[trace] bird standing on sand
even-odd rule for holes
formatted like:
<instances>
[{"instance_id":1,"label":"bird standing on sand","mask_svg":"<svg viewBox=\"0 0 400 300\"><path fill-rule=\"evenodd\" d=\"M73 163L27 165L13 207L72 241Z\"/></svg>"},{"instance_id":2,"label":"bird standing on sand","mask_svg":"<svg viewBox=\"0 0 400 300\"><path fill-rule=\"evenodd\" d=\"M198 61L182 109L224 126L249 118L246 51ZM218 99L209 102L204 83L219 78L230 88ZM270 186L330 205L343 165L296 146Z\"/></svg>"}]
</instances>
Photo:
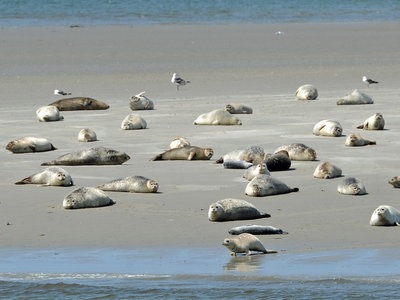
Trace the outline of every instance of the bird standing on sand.
<instances>
[{"instance_id":1,"label":"bird standing on sand","mask_svg":"<svg viewBox=\"0 0 400 300\"><path fill-rule=\"evenodd\" d=\"M69 93L56 89L54 91L54 95L60 95L64 96L67 95L71 95L71 93Z\"/></svg>"},{"instance_id":2,"label":"bird standing on sand","mask_svg":"<svg viewBox=\"0 0 400 300\"><path fill-rule=\"evenodd\" d=\"M367 84L368 88L370 84L378 84L379 82L373 80L368 78L365 76L363 76L362 81Z\"/></svg>"},{"instance_id":3,"label":"bird standing on sand","mask_svg":"<svg viewBox=\"0 0 400 300\"><path fill-rule=\"evenodd\" d=\"M186 80L185 80L182 78L176 73L174 73L172 77L171 82L177 86L177 90L179 90L179 87L188 84L186 83L190 83L190 81Z\"/></svg>"}]
</instances>

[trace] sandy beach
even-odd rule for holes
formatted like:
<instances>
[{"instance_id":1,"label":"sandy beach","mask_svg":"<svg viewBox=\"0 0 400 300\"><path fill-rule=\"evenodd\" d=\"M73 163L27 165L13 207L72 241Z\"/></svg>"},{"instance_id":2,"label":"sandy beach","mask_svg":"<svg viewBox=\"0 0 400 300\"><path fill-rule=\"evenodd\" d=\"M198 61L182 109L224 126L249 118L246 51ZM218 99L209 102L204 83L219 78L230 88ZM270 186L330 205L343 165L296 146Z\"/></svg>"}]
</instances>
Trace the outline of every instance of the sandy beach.
<instances>
[{"instance_id":1,"label":"sandy beach","mask_svg":"<svg viewBox=\"0 0 400 300\"><path fill-rule=\"evenodd\" d=\"M287 253L363 248L396 248L399 242L392 236L398 232L397 227L375 227L368 225L371 214L378 205L387 204L399 208L398 192L386 181L399 173L398 151L400 126L399 113L399 54L400 32L398 23L361 24L204 25L125 27L113 26L99 27L1 28L1 80L0 137L2 142L0 180L0 247L5 248L111 247L140 249L149 247L212 248L220 250L222 241L231 227L248 223L272 225L290 233L286 235L259 237L266 247ZM317 150L317 161L293 161L291 170L271 173L291 186L300 188L298 193L256 198L245 196L244 191L247 182L242 178L243 170L227 170L214 161L229 151L257 144L271 154L277 147L291 143L303 143ZM42 170L41 163L75 150L103 146L126 152L131 156L130 160L119 166L66 166L74 180L74 187L41 187L33 185L14 185L16 181ZM113 206L93 209L66 210L61 206L65 196L78 187L93 186L118 178L140 174L159 182L159 194L107 193L117 203ZM88 96L110 104L109 110L62 112L64 121L43 123L36 120L35 109L59 99L52 91L57 88L70 91L75 96ZM272 216L268 219L215 223L206 219L210 203L225 198L245 199ZM210 161L148 161L168 148L170 141L177 136L186 136L192 145L214 148L214 155ZM237 115L242 120L243 126L197 126L192 123L199 114L223 107L230 102L241 102L253 107L253 115ZM339 194L335 189L342 178L323 180L313 178L312 173L320 161L329 161L341 167L344 175L360 178L364 182L368 195L348 196ZM121 120L130 113L129 97L143 91L155 103L155 110L137 112L147 121L148 129L125 131L120 128ZM14 154L4 149L8 142L24 136L47 137L58 150L29 154ZM314 124L323 119L336 119L343 125L343 136L334 138L314 136L312 130ZM375 102L371 105L337 106L336 101L353 89L359 89L371 96ZM385 117L386 125L384 131L363 131L355 127L377 111ZM293 94L299 86L306 83L315 84L320 94L316 101L298 101ZM353 148L344 146L346 134L359 133L376 141L377 145ZM100 140L92 143L77 142L78 131L86 127L93 128ZM190 84L177 91L170 79L174 71L190 80ZM379 81L378 85L368 87L360 80L365 74Z\"/></svg>"}]
</instances>

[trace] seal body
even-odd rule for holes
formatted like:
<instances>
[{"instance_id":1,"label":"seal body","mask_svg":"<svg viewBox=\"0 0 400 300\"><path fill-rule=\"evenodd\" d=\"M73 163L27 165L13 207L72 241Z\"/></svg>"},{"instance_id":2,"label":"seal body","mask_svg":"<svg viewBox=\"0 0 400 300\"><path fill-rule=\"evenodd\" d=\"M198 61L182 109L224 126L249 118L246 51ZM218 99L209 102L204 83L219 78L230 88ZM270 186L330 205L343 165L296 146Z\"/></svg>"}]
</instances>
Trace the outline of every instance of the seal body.
<instances>
[{"instance_id":1,"label":"seal body","mask_svg":"<svg viewBox=\"0 0 400 300\"><path fill-rule=\"evenodd\" d=\"M184 146L180 148L178 148L170 149L158 155L151 159L152 161L161 160L210 160L214 152L213 149L209 148L203 148L195 146Z\"/></svg>"},{"instance_id":2,"label":"seal body","mask_svg":"<svg viewBox=\"0 0 400 300\"><path fill-rule=\"evenodd\" d=\"M204 113L198 116L194 122L195 125L242 125L242 123L239 119L228 112L224 110L220 109L219 109L206 113Z\"/></svg>"},{"instance_id":3,"label":"seal body","mask_svg":"<svg viewBox=\"0 0 400 300\"><path fill-rule=\"evenodd\" d=\"M158 188L158 183L154 180L141 176L131 176L123 178L114 180L107 183L95 187L104 191L126 192L139 193L153 193L157 192Z\"/></svg>"},{"instance_id":4,"label":"seal body","mask_svg":"<svg viewBox=\"0 0 400 300\"><path fill-rule=\"evenodd\" d=\"M284 171L289 169L291 165L291 160L289 156L288 151L284 150L279 150L279 151L271 155L267 155L266 164L268 170L272 172L275 171Z\"/></svg>"},{"instance_id":5,"label":"seal body","mask_svg":"<svg viewBox=\"0 0 400 300\"><path fill-rule=\"evenodd\" d=\"M342 97L337 101L337 105L354 105L369 104L373 104L374 102L371 97L364 93L356 89L346 95Z\"/></svg>"},{"instance_id":6,"label":"seal body","mask_svg":"<svg viewBox=\"0 0 400 300\"><path fill-rule=\"evenodd\" d=\"M42 163L41 166L54 165L111 165L118 165L123 163L129 160L131 158L124 152L122 152L108 148L102 147L97 147L73 152L63 155L52 161Z\"/></svg>"},{"instance_id":7,"label":"seal body","mask_svg":"<svg viewBox=\"0 0 400 300\"><path fill-rule=\"evenodd\" d=\"M319 136L328 136L337 137L342 135L343 130L341 125L338 121L334 120L322 120L315 124L313 128L313 134Z\"/></svg>"},{"instance_id":8,"label":"seal body","mask_svg":"<svg viewBox=\"0 0 400 300\"><path fill-rule=\"evenodd\" d=\"M89 128L85 128L81 130L80 130L78 134L78 141L81 142L92 142L97 141L97 136L95 132L91 129Z\"/></svg>"},{"instance_id":9,"label":"seal body","mask_svg":"<svg viewBox=\"0 0 400 300\"><path fill-rule=\"evenodd\" d=\"M145 97L145 92L141 92L141 93L131 97L130 102L130 109L134 111L137 110L153 110L154 108L154 104L152 100L150 100L146 95Z\"/></svg>"},{"instance_id":10,"label":"seal body","mask_svg":"<svg viewBox=\"0 0 400 300\"><path fill-rule=\"evenodd\" d=\"M243 175L243 179L244 178L249 181L250 181L257 175L263 174L268 175L270 175L270 173L267 167L266 163L262 163L252 166L245 171Z\"/></svg>"},{"instance_id":11,"label":"seal body","mask_svg":"<svg viewBox=\"0 0 400 300\"><path fill-rule=\"evenodd\" d=\"M388 182L390 184L395 188L400 188L400 176L395 176L391 178Z\"/></svg>"},{"instance_id":12,"label":"seal body","mask_svg":"<svg viewBox=\"0 0 400 300\"><path fill-rule=\"evenodd\" d=\"M48 122L55 121L59 121L64 119L64 117L60 115L58 108L52 105L47 105L49 106L43 106L37 109L36 112L37 119L41 122Z\"/></svg>"},{"instance_id":13,"label":"seal body","mask_svg":"<svg viewBox=\"0 0 400 300\"><path fill-rule=\"evenodd\" d=\"M124 118L121 124L121 129L126 130L144 129L147 127L147 123L146 122L139 114L132 113L130 114Z\"/></svg>"},{"instance_id":14,"label":"seal body","mask_svg":"<svg viewBox=\"0 0 400 300\"><path fill-rule=\"evenodd\" d=\"M351 134L347 136L345 141L345 145L350 147L357 146L375 145L376 143L376 141L365 138L358 134Z\"/></svg>"},{"instance_id":15,"label":"seal body","mask_svg":"<svg viewBox=\"0 0 400 300\"><path fill-rule=\"evenodd\" d=\"M242 225L244 226L239 226L232 228L228 231L229 234L234 235L238 235L244 233L249 233L255 235L267 235L282 234L286 234L288 233L282 230L282 229L271 226L259 225Z\"/></svg>"},{"instance_id":16,"label":"seal body","mask_svg":"<svg viewBox=\"0 0 400 300\"><path fill-rule=\"evenodd\" d=\"M58 108L59 111L64 111L87 110L105 110L109 108L109 105L101 101L92 98L86 97L75 97L71 98L66 98L58 100L48 105L52 105Z\"/></svg>"},{"instance_id":17,"label":"seal body","mask_svg":"<svg viewBox=\"0 0 400 300\"><path fill-rule=\"evenodd\" d=\"M296 91L295 96L296 94L297 99L302 100L313 100L317 99L318 95L318 91L316 87L314 85L308 84L307 84L300 86Z\"/></svg>"},{"instance_id":18,"label":"seal body","mask_svg":"<svg viewBox=\"0 0 400 300\"><path fill-rule=\"evenodd\" d=\"M70 175L67 171L60 167L49 167L42 171L34 174L19 181L14 184L38 184L46 186L73 186L73 181Z\"/></svg>"},{"instance_id":19,"label":"seal body","mask_svg":"<svg viewBox=\"0 0 400 300\"><path fill-rule=\"evenodd\" d=\"M254 165L250 162L245 161L241 160L225 160L223 163L223 167L227 169L247 169L249 168Z\"/></svg>"},{"instance_id":20,"label":"seal body","mask_svg":"<svg viewBox=\"0 0 400 300\"><path fill-rule=\"evenodd\" d=\"M342 176L342 170L338 167L330 163L330 162L325 161L320 163L319 163L315 169L313 176L316 178L325 179L329 179Z\"/></svg>"},{"instance_id":21,"label":"seal body","mask_svg":"<svg viewBox=\"0 0 400 300\"><path fill-rule=\"evenodd\" d=\"M376 113L375 114L366 119L363 123L357 126L358 129L371 130L383 130L385 125L385 121L381 113Z\"/></svg>"},{"instance_id":22,"label":"seal body","mask_svg":"<svg viewBox=\"0 0 400 300\"><path fill-rule=\"evenodd\" d=\"M394 226L399 225L400 221L400 211L397 209L391 206L387 205L382 205L378 207L377 207L372 214L370 220L370 225L375 226Z\"/></svg>"},{"instance_id":23,"label":"seal body","mask_svg":"<svg viewBox=\"0 0 400 300\"><path fill-rule=\"evenodd\" d=\"M190 146L190 143L188 139L184 137L175 137L171 142L169 146L170 149L176 148L180 148L186 146Z\"/></svg>"},{"instance_id":24,"label":"seal body","mask_svg":"<svg viewBox=\"0 0 400 300\"><path fill-rule=\"evenodd\" d=\"M254 177L247 185L245 189L245 194L249 196L259 197L274 195L300 191L297 187L291 188L284 183L280 180L269 175L262 174Z\"/></svg>"},{"instance_id":25,"label":"seal body","mask_svg":"<svg viewBox=\"0 0 400 300\"><path fill-rule=\"evenodd\" d=\"M108 196L108 195L101 190L96 188L90 187L82 187L73 191L64 198L63 203L63 207L66 209L71 209L92 208L112 205L116 203Z\"/></svg>"},{"instance_id":26,"label":"seal body","mask_svg":"<svg viewBox=\"0 0 400 300\"><path fill-rule=\"evenodd\" d=\"M362 195L366 194L366 190L364 184L358 178L350 177L346 177L337 187L337 191L342 194L353 195Z\"/></svg>"},{"instance_id":27,"label":"seal body","mask_svg":"<svg viewBox=\"0 0 400 300\"><path fill-rule=\"evenodd\" d=\"M278 147L275 151L275 153L281 150L283 150L287 151L291 160L296 161L312 161L316 159L317 155L316 151L312 148L304 144L300 143L293 143L291 144Z\"/></svg>"},{"instance_id":28,"label":"seal body","mask_svg":"<svg viewBox=\"0 0 400 300\"><path fill-rule=\"evenodd\" d=\"M244 149L236 150L229 152L221 157L217 160L216 159L216 163L222 163L229 160L232 161L241 161L250 162L254 164L257 164L263 161L265 157L265 153L263 148L259 146L249 146Z\"/></svg>"},{"instance_id":29,"label":"seal body","mask_svg":"<svg viewBox=\"0 0 400 300\"><path fill-rule=\"evenodd\" d=\"M267 218L271 216L267 213L261 212L252 204L244 200L238 199L226 198L228 199L223 199L211 204L208 211L208 220L216 222L228 221L243 220L254 219Z\"/></svg>"},{"instance_id":30,"label":"seal body","mask_svg":"<svg viewBox=\"0 0 400 300\"><path fill-rule=\"evenodd\" d=\"M12 152L13 153L22 153L41 152L55 150L58 148L55 148L51 142L45 138L29 137L25 137L9 142L6 146L6 150L8 150Z\"/></svg>"},{"instance_id":31,"label":"seal body","mask_svg":"<svg viewBox=\"0 0 400 300\"><path fill-rule=\"evenodd\" d=\"M278 253L275 251L267 250L263 245L259 239L253 235L248 233L243 233L233 237L225 238L222 244L230 250L232 255L236 256L238 252L239 253L245 253L248 257L252 251L257 252L261 252L265 254L274 253Z\"/></svg>"},{"instance_id":32,"label":"seal body","mask_svg":"<svg viewBox=\"0 0 400 300\"><path fill-rule=\"evenodd\" d=\"M225 106L225 110L231 114L252 114L253 110L251 107L241 103L230 103L232 104L228 104Z\"/></svg>"}]
</instances>

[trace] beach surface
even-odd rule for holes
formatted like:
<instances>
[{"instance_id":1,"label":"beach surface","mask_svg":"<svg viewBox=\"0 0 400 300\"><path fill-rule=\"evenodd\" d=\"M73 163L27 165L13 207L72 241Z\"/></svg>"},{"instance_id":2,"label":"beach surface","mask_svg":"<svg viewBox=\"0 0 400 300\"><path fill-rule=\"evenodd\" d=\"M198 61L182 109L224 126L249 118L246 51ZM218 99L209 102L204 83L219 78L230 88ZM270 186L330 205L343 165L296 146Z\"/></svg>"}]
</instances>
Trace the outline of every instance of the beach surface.
<instances>
[{"instance_id":1,"label":"beach surface","mask_svg":"<svg viewBox=\"0 0 400 300\"><path fill-rule=\"evenodd\" d=\"M260 236L265 247L285 253L296 253L365 248L394 248L398 247L398 227L374 227L369 225L370 216L376 207L385 204L400 208L398 201L399 190L388 184L388 180L399 173L399 97L400 31L398 22L364 24L205 25L125 27L115 26L97 27L1 28L1 79L0 138L2 142L0 180L0 244L1 248L38 249L73 248L214 248L221 252L221 243L232 227L245 224L273 225L287 231L287 235ZM271 173L292 187L298 187L300 192L281 195L255 198L243 194L247 183L242 177L244 170L227 170L214 161L230 151L254 145L261 146L271 154L278 146L302 142L317 151L317 161L293 161L291 170ZM33 185L14 185L17 181L43 169L40 164L72 151L101 146L126 152L132 159L119 166L65 166L76 184L72 187L41 187ZM93 209L67 210L62 207L63 198L76 188L101 184L114 179L138 174L159 182L159 194L107 193L117 203L112 206ZM43 123L36 120L35 110L62 97L52 95L55 88L72 92L73 96L88 96L110 104L109 110L61 112L64 121ZM218 223L207 220L209 204L225 198L245 199L272 216L268 219ZM151 158L167 149L171 140L177 136L187 137L192 145L214 148L214 155L210 161L150 161ZM242 121L242 126L197 126L192 124L198 115L238 101L254 108L252 115L237 115ZM359 178L366 186L367 194L362 196L340 195L335 189L343 178L324 180L313 178L314 169L320 161L329 161L340 167L345 175ZM120 128L121 121L130 113L129 97L143 91L155 103L155 111L136 111L147 121L148 129L125 131ZM8 142L24 136L46 137L58 148L54 151L28 154L14 154L4 149ZM334 138L314 136L311 128L322 119L337 119L343 127L343 136ZM355 88L373 97L372 105L337 106L335 101ZM363 131L355 127L377 111L385 117L386 125L384 131ZM307 82L318 87L319 97L314 101L296 101L294 94L297 88ZM375 146L344 147L345 136L355 132L377 141ZM77 142L78 130L87 127L97 132L99 141L90 143ZM192 82L178 91L169 79L175 71ZM380 84L368 87L360 80L364 74L376 80Z\"/></svg>"}]
</instances>

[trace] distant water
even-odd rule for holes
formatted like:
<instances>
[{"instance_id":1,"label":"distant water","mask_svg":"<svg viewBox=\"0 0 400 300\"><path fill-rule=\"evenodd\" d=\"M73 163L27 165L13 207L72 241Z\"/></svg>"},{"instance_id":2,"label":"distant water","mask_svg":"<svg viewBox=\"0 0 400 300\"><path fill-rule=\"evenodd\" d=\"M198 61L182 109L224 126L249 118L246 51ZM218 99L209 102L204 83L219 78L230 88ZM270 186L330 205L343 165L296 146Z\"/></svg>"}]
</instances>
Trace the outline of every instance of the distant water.
<instances>
[{"instance_id":1,"label":"distant water","mask_svg":"<svg viewBox=\"0 0 400 300\"><path fill-rule=\"evenodd\" d=\"M158 0L83 0L0 0L0 26L5 27L38 26L71 26L128 25L132 26L156 24L202 24L279 23L294 22L298 23L311 22L369 22L400 21L400 0L355 0L337 1L315 0L213 0L182 1Z\"/></svg>"}]
</instances>

